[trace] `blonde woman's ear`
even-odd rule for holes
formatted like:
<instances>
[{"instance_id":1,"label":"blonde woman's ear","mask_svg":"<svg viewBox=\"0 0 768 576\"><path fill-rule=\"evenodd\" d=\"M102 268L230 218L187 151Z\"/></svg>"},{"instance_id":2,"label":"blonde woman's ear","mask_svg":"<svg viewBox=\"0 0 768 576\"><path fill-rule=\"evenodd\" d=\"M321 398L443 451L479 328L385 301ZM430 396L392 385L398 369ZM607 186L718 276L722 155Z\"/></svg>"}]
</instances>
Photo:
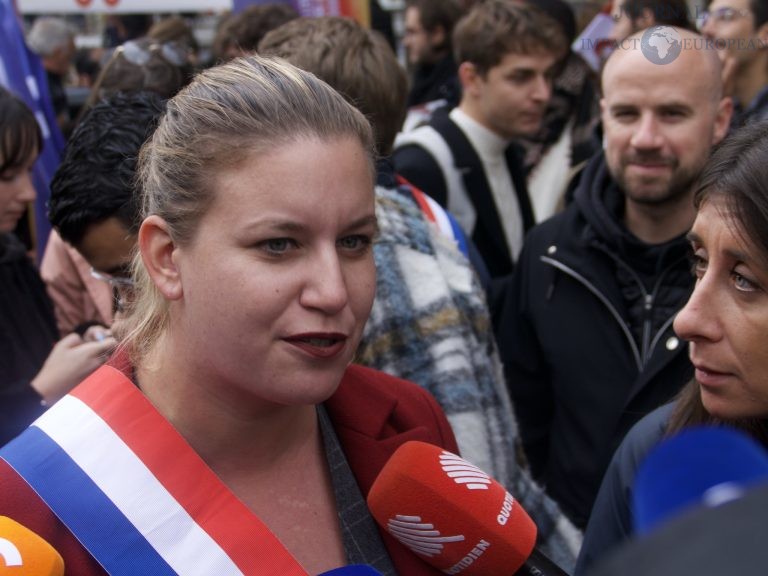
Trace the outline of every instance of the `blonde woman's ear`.
<instances>
[{"instance_id":1,"label":"blonde woman's ear","mask_svg":"<svg viewBox=\"0 0 768 576\"><path fill-rule=\"evenodd\" d=\"M146 218L140 228L138 238L138 246L143 263L152 281L163 296L169 300L179 300L183 295L181 276L174 255L177 248L170 234L167 222L157 215L153 215Z\"/></svg>"}]
</instances>

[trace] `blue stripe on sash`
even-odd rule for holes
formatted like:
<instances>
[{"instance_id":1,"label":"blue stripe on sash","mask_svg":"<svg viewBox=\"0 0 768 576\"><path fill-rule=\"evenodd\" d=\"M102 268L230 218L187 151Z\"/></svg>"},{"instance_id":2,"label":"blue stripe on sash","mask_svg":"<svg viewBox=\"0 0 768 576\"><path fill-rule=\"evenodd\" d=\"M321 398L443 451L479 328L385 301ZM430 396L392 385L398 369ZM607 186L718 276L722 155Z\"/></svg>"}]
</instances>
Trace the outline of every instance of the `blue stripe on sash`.
<instances>
[{"instance_id":1,"label":"blue stripe on sash","mask_svg":"<svg viewBox=\"0 0 768 576\"><path fill-rule=\"evenodd\" d=\"M447 211L444 211L450 223L454 237L457 242L459 250L469 259L469 250L465 234L463 230L455 219L453 215Z\"/></svg>"},{"instance_id":2,"label":"blue stripe on sash","mask_svg":"<svg viewBox=\"0 0 768 576\"><path fill-rule=\"evenodd\" d=\"M135 576L139 574L150 574L154 576L177 576L175 572L133 525L58 444L37 427L31 426L19 437L2 448L0 454L29 484L48 505L56 515L77 537L80 542L101 564L111 576Z\"/></svg>"}]
</instances>

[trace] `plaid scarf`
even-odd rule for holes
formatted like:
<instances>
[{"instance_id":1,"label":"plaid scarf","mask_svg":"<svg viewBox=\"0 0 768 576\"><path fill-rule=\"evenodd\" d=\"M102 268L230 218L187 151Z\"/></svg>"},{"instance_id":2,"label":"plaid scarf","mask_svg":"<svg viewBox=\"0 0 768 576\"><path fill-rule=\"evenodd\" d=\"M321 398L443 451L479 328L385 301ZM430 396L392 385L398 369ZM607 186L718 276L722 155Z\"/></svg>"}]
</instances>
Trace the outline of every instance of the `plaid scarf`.
<instances>
[{"instance_id":1,"label":"plaid scarf","mask_svg":"<svg viewBox=\"0 0 768 576\"><path fill-rule=\"evenodd\" d=\"M451 239L441 234L424 216L407 187L389 188L378 186L376 190L377 214L381 234L373 248L378 274L376 299L358 351L358 362L414 382L430 391L444 410L454 431L462 456L492 475L513 494L537 524L541 543L548 555L566 569L572 569L582 537L517 461L518 429L506 387L483 290L470 264Z\"/></svg>"}]
</instances>

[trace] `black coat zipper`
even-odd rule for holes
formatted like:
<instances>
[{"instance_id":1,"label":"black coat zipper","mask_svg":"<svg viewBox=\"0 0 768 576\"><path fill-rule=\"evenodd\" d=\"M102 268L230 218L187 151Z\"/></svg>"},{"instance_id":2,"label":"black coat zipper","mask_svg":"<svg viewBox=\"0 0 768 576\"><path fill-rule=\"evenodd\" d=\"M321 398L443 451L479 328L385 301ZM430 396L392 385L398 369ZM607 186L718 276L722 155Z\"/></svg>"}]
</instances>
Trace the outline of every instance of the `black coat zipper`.
<instances>
[{"instance_id":1,"label":"black coat zipper","mask_svg":"<svg viewBox=\"0 0 768 576\"><path fill-rule=\"evenodd\" d=\"M665 321L656 334L651 339L652 331L652 312L662 281L678 262L673 263L665 269L657 279L652 292L648 293L636 273L622 262L606 252L610 256L629 271L635 279L642 292L644 301L644 314L642 336L642 349L638 348L627 323L616 308L600 290L591 282L577 271L560 261L547 256L540 256L541 261L557 268L582 284L602 302L616 321L628 342L637 366L638 371L642 371L645 365L650 359L659 341L674 320L674 315Z\"/></svg>"}]
</instances>

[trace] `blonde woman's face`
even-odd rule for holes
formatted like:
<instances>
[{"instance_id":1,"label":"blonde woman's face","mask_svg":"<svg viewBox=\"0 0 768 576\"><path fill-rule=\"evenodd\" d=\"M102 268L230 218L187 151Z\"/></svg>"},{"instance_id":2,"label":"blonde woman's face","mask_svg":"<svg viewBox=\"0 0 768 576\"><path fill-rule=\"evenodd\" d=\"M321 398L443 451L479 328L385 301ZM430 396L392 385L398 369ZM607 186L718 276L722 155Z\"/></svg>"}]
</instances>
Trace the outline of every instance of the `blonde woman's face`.
<instances>
[{"instance_id":1,"label":"blonde woman's face","mask_svg":"<svg viewBox=\"0 0 768 576\"><path fill-rule=\"evenodd\" d=\"M689 235L694 256L694 271L697 279L694 291L688 302L675 319L674 328L678 335L690 342L690 357L695 369L695 377L700 387L702 403L712 416L729 419L760 418L768 417L768 273L760 250L743 239L734 228L721 199L712 198L702 206Z\"/></svg>"},{"instance_id":2,"label":"blonde woman's face","mask_svg":"<svg viewBox=\"0 0 768 576\"><path fill-rule=\"evenodd\" d=\"M353 138L331 140L303 139L265 154L248 156L238 167L219 173L215 185L215 198L188 247L178 248L174 257L180 273L183 293L177 319L186 360L223 398L240 402L245 397L257 402L277 404L313 404L327 399L335 390L356 349L373 302L376 278L371 244L377 231L370 164L360 143Z\"/></svg>"}]
</instances>

